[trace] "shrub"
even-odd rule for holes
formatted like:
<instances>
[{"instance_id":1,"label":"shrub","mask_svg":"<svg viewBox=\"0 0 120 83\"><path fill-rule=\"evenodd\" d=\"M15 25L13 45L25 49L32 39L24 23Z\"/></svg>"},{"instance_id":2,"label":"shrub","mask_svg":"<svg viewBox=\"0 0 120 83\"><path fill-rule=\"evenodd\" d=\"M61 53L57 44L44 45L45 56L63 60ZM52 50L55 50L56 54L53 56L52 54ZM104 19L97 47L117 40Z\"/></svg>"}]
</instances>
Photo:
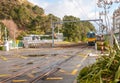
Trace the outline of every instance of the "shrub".
<instances>
[{"instance_id":1,"label":"shrub","mask_svg":"<svg viewBox=\"0 0 120 83\"><path fill-rule=\"evenodd\" d=\"M97 59L96 63L95 63L90 66L83 68L80 72L77 78L77 83L119 83L120 81L120 48L116 39L114 35L115 43L113 48L109 48L109 56L103 56Z\"/></svg>"},{"instance_id":2,"label":"shrub","mask_svg":"<svg viewBox=\"0 0 120 83\"><path fill-rule=\"evenodd\" d=\"M4 50L4 46L0 46L0 50Z\"/></svg>"}]
</instances>

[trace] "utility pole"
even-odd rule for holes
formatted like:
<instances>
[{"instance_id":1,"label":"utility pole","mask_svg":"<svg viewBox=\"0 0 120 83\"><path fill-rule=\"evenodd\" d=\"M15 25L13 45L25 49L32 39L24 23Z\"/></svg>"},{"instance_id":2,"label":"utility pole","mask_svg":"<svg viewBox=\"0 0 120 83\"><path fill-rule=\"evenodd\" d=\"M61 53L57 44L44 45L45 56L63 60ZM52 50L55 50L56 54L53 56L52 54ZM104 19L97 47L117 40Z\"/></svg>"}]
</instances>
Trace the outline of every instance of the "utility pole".
<instances>
[{"instance_id":1,"label":"utility pole","mask_svg":"<svg viewBox=\"0 0 120 83\"><path fill-rule=\"evenodd\" d=\"M16 29L14 29L14 43L16 39Z\"/></svg>"},{"instance_id":2,"label":"utility pole","mask_svg":"<svg viewBox=\"0 0 120 83\"><path fill-rule=\"evenodd\" d=\"M5 50L8 51L9 51L9 44L7 34L7 30L5 26Z\"/></svg>"},{"instance_id":3,"label":"utility pole","mask_svg":"<svg viewBox=\"0 0 120 83\"><path fill-rule=\"evenodd\" d=\"M101 29L100 21L99 23L99 33L100 31L100 27ZM99 14L99 20L101 17L100 12Z\"/></svg>"},{"instance_id":4,"label":"utility pole","mask_svg":"<svg viewBox=\"0 0 120 83\"><path fill-rule=\"evenodd\" d=\"M1 24L0 26L0 42L2 42L2 35L1 28Z\"/></svg>"},{"instance_id":5,"label":"utility pole","mask_svg":"<svg viewBox=\"0 0 120 83\"><path fill-rule=\"evenodd\" d=\"M120 22L119 24L119 43L120 41Z\"/></svg>"},{"instance_id":6,"label":"utility pole","mask_svg":"<svg viewBox=\"0 0 120 83\"><path fill-rule=\"evenodd\" d=\"M54 47L54 25L52 21L52 17L51 19L51 23L52 33L52 47Z\"/></svg>"},{"instance_id":7,"label":"utility pole","mask_svg":"<svg viewBox=\"0 0 120 83\"><path fill-rule=\"evenodd\" d=\"M7 41L7 31L5 26L5 41Z\"/></svg>"},{"instance_id":8,"label":"utility pole","mask_svg":"<svg viewBox=\"0 0 120 83\"><path fill-rule=\"evenodd\" d=\"M104 29L103 20L102 20L100 21L99 22L99 30L100 34L103 34ZM101 16L102 15L99 11L99 19L102 19Z\"/></svg>"}]
</instances>

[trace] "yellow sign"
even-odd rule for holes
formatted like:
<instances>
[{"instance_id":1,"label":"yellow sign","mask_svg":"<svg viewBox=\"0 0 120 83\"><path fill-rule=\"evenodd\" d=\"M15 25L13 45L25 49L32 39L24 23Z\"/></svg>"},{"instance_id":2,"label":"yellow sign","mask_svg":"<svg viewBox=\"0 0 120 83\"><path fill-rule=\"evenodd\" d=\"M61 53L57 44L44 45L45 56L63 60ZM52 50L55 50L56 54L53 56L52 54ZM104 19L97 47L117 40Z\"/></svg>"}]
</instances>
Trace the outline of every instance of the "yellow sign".
<instances>
[{"instance_id":1,"label":"yellow sign","mask_svg":"<svg viewBox=\"0 0 120 83\"><path fill-rule=\"evenodd\" d=\"M20 43L19 42L19 40L16 40L16 44Z\"/></svg>"}]
</instances>

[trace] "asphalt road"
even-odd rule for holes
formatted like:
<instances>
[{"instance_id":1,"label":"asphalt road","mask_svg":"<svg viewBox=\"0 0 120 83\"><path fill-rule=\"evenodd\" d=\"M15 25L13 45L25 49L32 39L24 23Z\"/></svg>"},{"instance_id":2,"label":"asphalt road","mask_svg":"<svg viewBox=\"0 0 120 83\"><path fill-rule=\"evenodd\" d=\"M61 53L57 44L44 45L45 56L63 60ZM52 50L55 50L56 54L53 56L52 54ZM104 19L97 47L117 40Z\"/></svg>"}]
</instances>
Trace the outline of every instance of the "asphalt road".
<instances>
[{"instance_id":1,"label":"asphalt road","mask_svg":"<svg viewBox=\"0 0 120 83\"><path fill-rule=\"evenodd\" d=\"M81 53L76 55L75 57L63 64L59 67L61 69L59 71L52 74L47 77L45 78L47 79L41 80L37 83L76 83L76 80L80 70L84 67L94 63L96 60L97 56L98 57L97 53L98 54L100 53L98 52L93 49L87 49L81 52ZM89 56L90 53L92 56Z\"/></svg>"},{"instance_id":2,"label":"asphalt road","mask_svg":"<svg viewBox=\"0 0 120 83\"><path fill-rule=\"evenodd\" d=\"M95 61L98 56L96 56L100 53L93 48L88 48L84 49L84 50L78 47L72 47L74 48L70 47L72 48L46 48L30 49L20 49L12 50L8 52L2 51L0 51L0 68L1 66L0 73L0 78L3 77L7 76L7 73L9 76L10 70L11 69L15 69L8 63L12 62L12 61L17 63L19 60L19 63L22 63L22 65L27 63L31 60L32 60L32 59L41 61L46 58L49 59L49 58L47 57L52 55L53 58L55 58L55 56L58 56L58 59L65 59L72 55L76 56L72 58L66 62L59 66L60 70L56 72L51 74L44 79L43 79L37 82L40 83L76 83L76 78L80 70L84 67L95 62ZM35 58L35 57L31 59L26 59L27 58L23 56L27 56L25 55L43 55L41 56L45 55L45 57L43 57ZM19 64L18 66L15 65L13 66L17 66L14 68L19 68ZM87 56L89 55L96 55L94 56ZM27 82L26 82L24 83L29 83Z\"/></svg>"}]
</instances>

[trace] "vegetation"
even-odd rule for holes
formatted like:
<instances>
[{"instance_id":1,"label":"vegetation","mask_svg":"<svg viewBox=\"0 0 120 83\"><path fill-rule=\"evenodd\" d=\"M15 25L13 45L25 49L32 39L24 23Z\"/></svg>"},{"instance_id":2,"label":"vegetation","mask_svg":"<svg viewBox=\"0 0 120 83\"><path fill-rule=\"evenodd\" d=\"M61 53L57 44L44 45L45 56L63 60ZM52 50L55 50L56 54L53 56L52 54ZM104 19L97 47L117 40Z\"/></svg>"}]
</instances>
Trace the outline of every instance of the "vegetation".
<instances>
[{"instance_id":1,"label":"vegetation","mask_svg":"<svg viewBox=\"0 0 120 83\"><path fill-rule=\"evenodd\" d=\"M110 51L109 56L103 56L97 59L96 63L95 63L92 65L86 67L81 70L77 79L77 83L119 83L120 81L120 49L117 41L115 37L114 38L115 42L114 43L114 47L111 49L110 47Z\"/></svg>"},{"instance_id":2,"label":"vegetation","mask_svg":"<svg viewBox=\"0 0 120 83\"><path fill-rule=\"evenodd\" d=\"M5 28L7 27L5 27L3 23L0 22L0 43L1 45L5 39ZM9 34L8 30L6 29L6 35L8 39L8 34ZM3 41L1 41L2 39Z\"/></svg>"},{"instance_id":3,"label":"vegetation","mask_svg":"<svg viewBox=\"0 0 120 83\"><path fill-rule=\"evenodd\" d=\"M84 41L86 38L86 33L89 31L95 31L95 29L93 25L89 22L83 22L79 20L81 19L71 16L64 16L63 21L77 21L75 22L65 22L63 25L63 34L65 38L66 41L75 42L77 42L81 40Z\"/></svg>"},{"instance_id":4,"label":"vegetation","mask_svg":"<svg viewBox=\"0 0 120 83\"><path fill-rule=\"evenodd\" d=\"M51 26L51 22L61 21L61 19L53 15L54 14L45 15L43 8L40 7L36 5L31 4L31 3L26 0L1 0L0 3L0 17L1 23L3 19L12 20L17 24L18 30L20 30L17 39L22 39L22 37L28 34L38 34L36 35L43 34L41 35L48 34L52 34ZM84 41L86 38L86 33L91 30L94 30L94 26L89 22L73 22L71 23L64 23L61 27L61 24L55 25L55 33L58 32L58 27L60 32L64 32L63 33L65 37L65 40L72 42L77 42L81 40ZM71 21L73 20L80 21L80 19L72 16L64 16L63 21ZM8 28L12 26L7 27ZM13 38L15 37L10 37Z\"/></svg>"},{"instance_id":5,"label":"vegetation","mask_svg":"<svg viewBox=\"0 0 120 83\"><path fill-rule=\"evenodd\" d=\"M0 50L4 50L4 46L0 46Z\"/></svg>"},{"instance_id":6,"label":"vegetation","mask_svg":"<svg viewBox=\"0 0 120 83\"><path fill-rule=\"evenodd\" d=\"M22 32L21 33L18 37L18 39L21 39L24 35L28 34L46 34L50 32L51 32L51 18L53 21L57 21L59 18L51 14L47 15L45 15L43 8L39 7L36 5L34 5L30 3L26 0L20 1L22 0L1 0L0 3L0 20L8 19L9 20L14 20L14 21L17 25L19 30L20 30L24 31ZM23 33L24 33L26 34L23 35Z\"/></svg>"}]
</instances>

